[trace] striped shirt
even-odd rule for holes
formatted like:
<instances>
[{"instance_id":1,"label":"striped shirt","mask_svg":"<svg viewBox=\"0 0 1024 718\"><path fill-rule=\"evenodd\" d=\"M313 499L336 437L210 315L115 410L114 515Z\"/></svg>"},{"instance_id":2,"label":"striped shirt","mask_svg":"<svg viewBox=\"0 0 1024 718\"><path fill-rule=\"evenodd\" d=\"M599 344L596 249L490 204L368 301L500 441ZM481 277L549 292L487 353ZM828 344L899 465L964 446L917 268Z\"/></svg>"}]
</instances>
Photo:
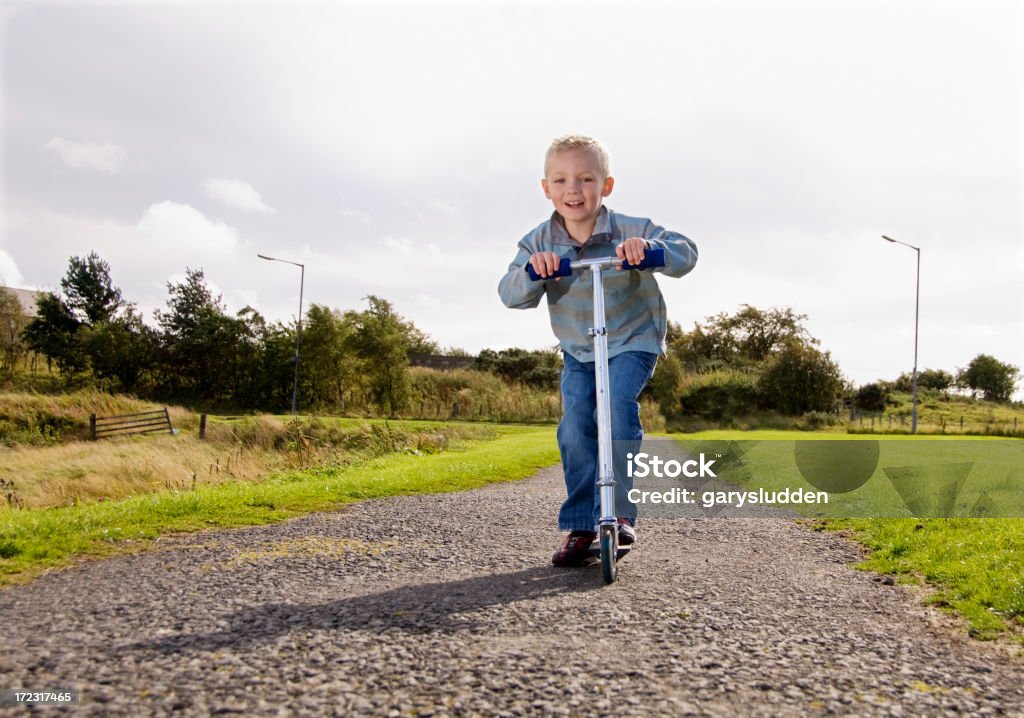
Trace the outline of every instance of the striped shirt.
<instances>
[{"instance_id":1,"label":"striped shirt","mask_svg":"<svg viewBox=\"0 0 1024 718\"><path fill-rule=\"evenodd\" d=\"M626 216L602 207L591 238L581 245L569 236L557 212L519 241L517 254L499 284L498 290L503 303L510 308L523 309L538 307L542 295L547 295L551 326L561 348L583 363L594 361L593 341L588 332L593 325L593 280L590 272L578 272L558 280L531 281L525 269L533 253L548 251L573 260L613 256L617 245L632 237L643 237L652 247L665 249L665 267L654 270L672 277L679 277L689 272L697 262L697 246L689 238L656 225L649 219ZM652 271L611 271L604 272L604 285L609 357L628 351L642 351L657 354L664 354L667 319L665 303Z\"/></svg>"}]
</instances>

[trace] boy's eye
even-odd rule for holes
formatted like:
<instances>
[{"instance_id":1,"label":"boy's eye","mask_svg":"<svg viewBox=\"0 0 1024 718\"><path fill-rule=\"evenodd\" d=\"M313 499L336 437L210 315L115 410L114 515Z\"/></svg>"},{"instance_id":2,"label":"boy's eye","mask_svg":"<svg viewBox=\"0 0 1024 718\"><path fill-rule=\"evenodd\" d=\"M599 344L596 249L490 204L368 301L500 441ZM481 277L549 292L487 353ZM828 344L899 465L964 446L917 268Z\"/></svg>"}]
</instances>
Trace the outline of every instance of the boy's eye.
<instances>
[{"instance_id":1,"label":"boy's eye","mask_svg":"<svg viewBox=\"0 0 1024 718\"><path fill-rule=\"evenodd\" d=\"M553 182L557 184L566 182L565 181L565 180L561 178L553 180Z\"/></svg>"}]
</instances>

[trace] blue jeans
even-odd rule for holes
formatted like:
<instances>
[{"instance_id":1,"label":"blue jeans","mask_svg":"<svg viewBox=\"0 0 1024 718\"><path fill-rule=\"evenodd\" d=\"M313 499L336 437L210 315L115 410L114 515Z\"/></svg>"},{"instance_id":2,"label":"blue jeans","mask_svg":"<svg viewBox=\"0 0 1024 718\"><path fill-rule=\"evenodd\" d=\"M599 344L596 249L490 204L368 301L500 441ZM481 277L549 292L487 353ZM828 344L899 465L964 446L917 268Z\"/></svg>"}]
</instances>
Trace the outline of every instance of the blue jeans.
<instances>
[{"instance_id":1,"label":"blue jeans","mask_svg":"<svg viewBox=\"0 0 1024 718\"><path fill-rule=\"evenodd\" d=\"M563 353L564 363L561 380L563 414L557 433L568 497L559 511L559 529L573 531L592 531L599 520L600 506L597 485L599 466L596 410L595 362L579 362L568 353ZM626 453L638 451L643 435L637 398L653 374L658 355L646 352L624 352L609 359L611 430L616 486L616 514L635 523L636 508L625 499L632 482L625 472Z\"/></svg>"}]
</instances>

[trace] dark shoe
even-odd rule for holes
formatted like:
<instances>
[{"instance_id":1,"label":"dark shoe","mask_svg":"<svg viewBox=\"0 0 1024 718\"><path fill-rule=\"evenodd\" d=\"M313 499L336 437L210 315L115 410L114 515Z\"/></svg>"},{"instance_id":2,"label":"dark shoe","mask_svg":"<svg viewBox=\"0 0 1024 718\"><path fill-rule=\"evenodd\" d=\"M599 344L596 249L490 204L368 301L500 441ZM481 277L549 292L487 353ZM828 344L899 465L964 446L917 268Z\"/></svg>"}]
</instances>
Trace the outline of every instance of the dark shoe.
<instances>
[{"instance_id":1,"label":"dark shoe","mask_svg":"<svg viewBox=\"0 0 1024 718\"><path fill-rule=\"evenodd\" d=\"M555 566L564 567L574 567L581 566L590 556L589 547L596 537L596 533L591 531L573 531L568 534L559 550L553 555L552 562Z\"/></svg>"},{"instance_id":2,"label":"dark shoe","mask_svg":"<svg viewBox=\"0 0 1024 718\"><path fill-rule=\"evenodd\" d=\"M634 544L636 540L636 535L635 528L629 524L629 520L625 518L620 518L617 520L618 526L618 542L620 546L628 546Z\"/></svg>"}]
</instances>

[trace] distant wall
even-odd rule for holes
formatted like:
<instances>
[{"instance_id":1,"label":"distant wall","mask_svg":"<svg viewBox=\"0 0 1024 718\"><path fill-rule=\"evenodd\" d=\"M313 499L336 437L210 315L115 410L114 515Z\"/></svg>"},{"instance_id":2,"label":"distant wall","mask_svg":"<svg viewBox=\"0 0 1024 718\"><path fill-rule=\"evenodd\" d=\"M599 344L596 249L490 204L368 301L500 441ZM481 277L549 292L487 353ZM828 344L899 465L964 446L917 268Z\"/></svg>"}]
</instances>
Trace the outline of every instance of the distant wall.
<instances>
[{"instance_id":1,"label":"distant wall","mask_svg":"<svg viewBox=\"0 0 1024 718\"><path fill-rule=\"evenodd\" d=\"M418 366L441 370L451 370L463 368L469 368L473 366L475 362L475 357L449 356L425 354L410 354L409 359L410 366Z\"/></svg>"},{"instance_id":2,"label":"distant wall","mask_svg":"<svg viewBox=\"0 0 1024 718\"><path fill-rule=\"evenodd\" d=\"M0 288L16 296L22 307L23 315L27 318L31 319L37 317L37 312L36 299L44 293L31 290L9 287L0 285Z\"/></svg>"}]
</instances>

